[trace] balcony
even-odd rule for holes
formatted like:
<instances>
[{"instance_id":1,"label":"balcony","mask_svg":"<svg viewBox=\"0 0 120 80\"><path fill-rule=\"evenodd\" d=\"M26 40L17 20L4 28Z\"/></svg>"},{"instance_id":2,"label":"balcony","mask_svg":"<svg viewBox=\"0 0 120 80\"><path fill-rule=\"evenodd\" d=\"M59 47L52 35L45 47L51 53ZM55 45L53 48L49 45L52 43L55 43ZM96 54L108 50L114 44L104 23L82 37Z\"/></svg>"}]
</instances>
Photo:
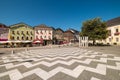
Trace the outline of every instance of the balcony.
<instances>
[{"instance_id":1,"label":"balcony","mask_svg":"<svg viewBox=\"0 0 120 80\"><path fill-rule=\"evenodd\" d=\"M114 35L119 35L120 33L119 32L115 32L117 33L114 33Z\"/></svg>"}]
</instances>

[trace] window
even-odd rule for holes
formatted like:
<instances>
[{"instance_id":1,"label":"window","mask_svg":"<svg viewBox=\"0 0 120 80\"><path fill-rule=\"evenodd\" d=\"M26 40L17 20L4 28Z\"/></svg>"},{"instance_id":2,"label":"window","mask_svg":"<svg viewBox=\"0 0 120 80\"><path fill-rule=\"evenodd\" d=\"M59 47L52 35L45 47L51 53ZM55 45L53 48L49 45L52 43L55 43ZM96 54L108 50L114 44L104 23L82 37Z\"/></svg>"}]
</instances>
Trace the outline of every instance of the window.
<instances>
[{"instance_id":1,"label":"window","mask_svg":"<svg viewBox=\"0 0 120 80\"><path fill-rule=\"evenodd\" d=\"M116 42L119 42L119 38L116 38Z\"/></svg>"},{"instance_id":2,"label":"window","mask_svg":"<svg viewBox=\"0 0 120 80\"><path fill-rule=\"evenodd\" d=\"M51 31L49 31L49 34L51 34Z\"/></svg>"},{"instance_id":3,"label":"window","mask_svg":"<svg viewBox=\"0 0 120 80\"><path fill-rule=\"evenodd\" d=\"M46 38L46 36L43 37Z\"/></svg>"},{"instance_id":4,"label":"window","mask_svg":"<svg viewBox=\"0 0 120 80\"><path fill-rule=\"evenodd\" d=\"M21 30L21 34L24 34L23 30L22 32Z\"/></svg>"},{"instance_id":5,"label":"window","mask_svg":"<svg viewBox=\"0 0 120 80\"><path fill-rule=\"evenodd\" d=\"M111 35L111 30L108 30L108 33L110 37Z\"/></svg>"},{"instance_id":6,"label":"window","mask_svg":"<svg viewBox=\"0 0 120 80\"><path fill-rule=\"evenodd\" d=\"M31 30L31 35L33 35L32 31Z\"/></svg>"},{"instance_id":7,"label":"window","mask_svg":"<svg viewBox=\"0 0 120 80\"><path fill-rule=\"evenodd\" d=\"M17 31L17 34L19 34L19 31Z\"/></svg>"},{"instance_id":8,"label":"window","mask_svg":"<svg viewBox=\"0 0 120 80\"><path fill-rule=\"evenodd\" d=\"M51 39L50 35L49 38L50 39Z\"/></svg>"},{"instance_id":9,"label":"window","mask_svg":"<svg viewBox=\"0 0 120 80\"><path fill-rule=\"evenodd\" d=\"M12 34L15 34L15 31L12 31Z\"/></svg>"},{"instance_id":10,"label":"window","mask_svg":"<svg viewBox=\"0 0 120 80\"><path fill-rule=\"evenodd\" d=\"M17 40L19 40L19 37L17 37Z\"/></svg>"},{"instance_id":11,"label":"window","mask_svg":"<svg viewBox=\"0 0 120 80\"><path fill-rule=\"evenodd\" d=\"M46 29L45 32L46 34Z\"/></svg>"},{"instance_id":12,"label":"window","mask_svg":"<svg viewBox=\"0 0 120 80\"><path fill-rule=\"evenodd\" d=\"M29 34L28 31L25 33Z\"/></svg>"},{"instance_id":13,"label":"window","mask_svg":"<svg viewBox=\"0 0 120 80\"><path fill-rule=\"evenodd\" d=\"M12 40L14 40L15 39L13 35Z\"/></svg>"},{"instance_id":14,"label":"window","mask_svg":"<svg viewBox=\"0 0 120 80\"><path fill-rule=\"evenodd\" d=\"M22 40L24 40L24 37L22 37Z\"/></svg>"},{"instance_id":15,"label":"window","mask_svg":"<svg viewBox=\"0 0 120 80\"><path fill-rule=\"evenodd\" d=\"M33 39L31 36L31 41Z\"/></svg>"},{"instance_id":16,"label":"window","mask_svg":"<svg viewBox=\"0 0 120 80\"><path fill-rule=\"evenodd\" d=\"M36 36L36 39L38 39L38 36Z\"/></svg>"},{"instance_id":17,"label":"window","mask_svg":"<svg viewBox=\"0 0 120 80\"><path fill-rule=\"evenodd\" d=\"M116 28L116 32L119 32L118 28L117 30Z\"/></svg>"},{"instance_id":18,"label":"window","mask_svg":"<svg viewBox=\"0 0 120 80\"><path fill-rule=\"evenodd\" d=\"M109 42L111 42L111 38L109 38Z\"/></svg>"},{"instance_id":19,"label":"window","mask_svg":"<svg viewBox=\"0 0 120 80\"><path fill-rule=\"evenodd\" d=\"M42 36L39 37L42 39Z\"/></svg>"},{"instance_id":20,"label":"window","mask_svg":"<svg viewBox=\"0 0 120 80\"><path fill-rule=\"evenodd\" d=\"M37 29L36 34L39 34L38 30Z\"/></svg>"},{"instance_id":21,"label":"window","mask_svg":"<svg viewBox=\"0 0 120 80\"><path fill-rule=\"evenodd\" d=\"M42 34L43 34L41 30L40 32Z\"/></svg>"},{"instance_id":22,"label":"window","mask_svg":"<svg viewBox=\"0 0 120 80\"><path fill-rule=\"evenodd\" d=\"M26 40L29 40L28 36L27 38L26 36Z\"/></svg>"}]
</instances>

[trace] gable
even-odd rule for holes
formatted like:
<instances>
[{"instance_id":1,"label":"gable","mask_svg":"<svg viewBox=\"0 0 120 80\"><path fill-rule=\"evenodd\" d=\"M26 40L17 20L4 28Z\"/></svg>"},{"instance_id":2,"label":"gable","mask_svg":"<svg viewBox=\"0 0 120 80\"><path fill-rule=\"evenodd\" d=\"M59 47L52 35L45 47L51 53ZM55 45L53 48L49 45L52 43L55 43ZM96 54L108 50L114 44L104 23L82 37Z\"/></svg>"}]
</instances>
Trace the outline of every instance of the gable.
<instances>
[{"instance_id":1,"label":"gable","mask_svg":"<svg viewBox=\"0 0 120 80\"><path fill-rule=\"evenodd\" d=\"M17 24L12 25L11 24L10 29L17 29L25 27L24 28L34 29L32 27L24 23L19 23Z\"/></svg>"}]
</instances>

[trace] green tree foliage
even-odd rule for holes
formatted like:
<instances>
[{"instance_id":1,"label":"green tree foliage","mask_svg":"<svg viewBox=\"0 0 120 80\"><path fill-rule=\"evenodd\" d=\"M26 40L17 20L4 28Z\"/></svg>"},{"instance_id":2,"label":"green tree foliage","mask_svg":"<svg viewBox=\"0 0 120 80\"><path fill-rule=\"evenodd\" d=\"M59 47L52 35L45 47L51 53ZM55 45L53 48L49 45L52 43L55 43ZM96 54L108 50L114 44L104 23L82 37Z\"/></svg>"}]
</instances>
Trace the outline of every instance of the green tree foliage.
<instances>
[{"instance_id":1,"label":"green tree foliage","mask_svg":"<svg viewBox=\"0 0 120 80\"><path fill-rule=\"evenodd\" d=\"M88 36L89 38L89 40L93 40L93 44L95 44L95 41L98 40L102 40L107 38L108 36L108 31L106 30L107 26L106 23L99 18L93 18L95 19L88 20L84 22L83 22L82 26L82 30L80 34L82 36Z\"/></svg>"}]
</instances>

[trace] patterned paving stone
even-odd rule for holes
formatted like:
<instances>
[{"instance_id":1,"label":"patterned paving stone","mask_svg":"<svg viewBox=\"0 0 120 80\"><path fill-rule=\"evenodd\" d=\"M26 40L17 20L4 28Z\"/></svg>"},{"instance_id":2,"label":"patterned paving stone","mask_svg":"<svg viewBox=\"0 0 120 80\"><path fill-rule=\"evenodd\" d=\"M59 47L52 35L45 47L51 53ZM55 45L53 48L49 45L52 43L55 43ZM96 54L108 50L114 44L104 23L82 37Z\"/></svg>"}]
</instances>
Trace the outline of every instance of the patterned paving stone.
<instances>
[{"instance_id":1,"label":"patterned paving stone","mask_svg":"<svg viewBox=\"0 0 120 80\"><path fill-rule=\"evenodd\" d=\"M76 80L76 78L74 78L70 76L69 76L66 74L59 72L61 73L58 73L54 76L53 76L47 80Z\"/></svg>"},{"instance_id":2,"label":"patterned paving stone","mask_svg":"<svg viewBox=\"0 0 120 80\"><path fill-rule=\"evenodd\" d=\"M99 52L95 52L90 50L75 48L52 48L50 49L38 49L20 52L19 53L6 55L0 56L0 80L120 80L120 57L112 54L107 54Z\"/></svg>"},{"instance_id":3,"label":"patterned paving stone","mask_svg":"<svg viewBox=\"0 0 120 80\"><path fill-rule=\"evenodd\" d=\"M32 74L32 75L25 77L19 80L44 80L42 79L38 76L36 74Z\"/></svg>"},{"instance_id":4,"label":"patterned paving stone","mask_svg":"<svg viewBox=\"0 0 120 80\"><path fill-rule=\"evenodd\" d=\"M0 80L10 80L9 75L5 75L7 76L0 77Z\"/></svg>"}]
</instances>

